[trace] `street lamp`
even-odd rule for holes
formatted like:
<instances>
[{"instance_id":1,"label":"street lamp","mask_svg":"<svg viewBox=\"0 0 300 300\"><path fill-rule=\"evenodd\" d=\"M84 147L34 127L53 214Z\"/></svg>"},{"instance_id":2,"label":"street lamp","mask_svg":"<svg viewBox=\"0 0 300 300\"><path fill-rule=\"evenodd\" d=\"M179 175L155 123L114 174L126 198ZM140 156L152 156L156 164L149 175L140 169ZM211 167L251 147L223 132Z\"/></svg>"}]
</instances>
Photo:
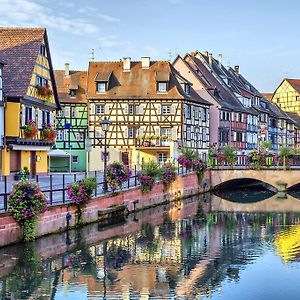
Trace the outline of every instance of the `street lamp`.
<instances>
[{"instance_id":1,"label":"street lamp","mask_svg":"<svg viewBox=\"0 0 300 300\"><path fill-rule=\"evenodd\" d=\"M107 169L107 158L108 154L107 149L107 133L109 129L110 123L110 121L105 117L102 122L101 124L102 126L102 130L104 133L104 168L104 177L103 188L103 192L106 193L107 191L106 171Z\"/></svg>"}]
</instances>

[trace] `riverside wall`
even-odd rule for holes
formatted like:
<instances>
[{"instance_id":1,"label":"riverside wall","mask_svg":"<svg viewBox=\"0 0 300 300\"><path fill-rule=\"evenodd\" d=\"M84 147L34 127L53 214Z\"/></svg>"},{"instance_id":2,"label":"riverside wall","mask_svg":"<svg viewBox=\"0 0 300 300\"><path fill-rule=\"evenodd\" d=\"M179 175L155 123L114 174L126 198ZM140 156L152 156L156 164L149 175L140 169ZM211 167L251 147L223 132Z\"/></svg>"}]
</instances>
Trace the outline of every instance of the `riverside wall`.
<instances>
[{"instance_id":1,"label":"riverside wall","mask_svg":"<svg viewBox=\"0 0 300 300\"><path fill-rule=\"evenodd\" d=\"M210 190L210 171L205 171L201 179L194 173L178 176L168 189L161 183L156 183L151 191L147 193L142 193L139 187L131 188L114 194L112 193L93 198L88 204L83 207L82 214L82 219L85 224L97 222L102 222L106 219L111 217L115 213L119 212L124 213L124 207L128 213L168 203L175 200L189 197ZM48 235L53 233L62 232L75 227L77 216L77 207L73 204L64 204L51 207L39 217L37 228L37 237ZM18 225L9 213L0 214L0 247L16 243L22 240L23 236L22 228ZM71 218L68 225L66 216L71 214Z\"/></svg>"}]
</instances>

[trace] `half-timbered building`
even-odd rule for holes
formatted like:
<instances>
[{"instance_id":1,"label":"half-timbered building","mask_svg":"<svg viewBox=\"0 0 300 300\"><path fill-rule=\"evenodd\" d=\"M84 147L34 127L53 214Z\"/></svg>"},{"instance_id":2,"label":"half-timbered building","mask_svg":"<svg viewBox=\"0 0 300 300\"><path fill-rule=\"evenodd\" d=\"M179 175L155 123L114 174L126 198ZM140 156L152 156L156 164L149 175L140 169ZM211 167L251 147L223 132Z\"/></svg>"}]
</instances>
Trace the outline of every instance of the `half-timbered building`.
<instances>
[{"instance_id":1,"label":"half-timbered building","mask_svg":"<svg viewBox=\"0 0 300 300\"><path fill-rule=\"evenodd\" d=\"M57 113L56 124L56 131L57 135L56 140L56 148L66 151L72 157L55 157L51 158L51 169L54 171L86 171L87 153L85 150L85 142L88 135L88 120L86 91L87 79L87 71L78 71L70 70L69 64L65 64L65 70L54 70L58 93L62 109Z\"/></svg>"},{"instance_id":2,"label":"half-timbered building","mask_svg":"<svg viewBox=\"0 0 300 300\"><path fill-rule=\"evenodd\" d=\"M4 119L5 117L4 149L2 152L2 171L3 175L8 175L12 172L16 172L19 168L28 167L30 171L31 175L39 174L47 172L47 152L55 141L46 139L42 134L44 126L48 124L54 125L55 111L60 108L52 66L49 46L46 29L40 28L0 28L0 55L6 63L3 69L3 83L5 87L5 102L6 100Z\"/></svg>"},{"instance_id":3,"label":"half-timbered building","mask_svg":"<svg viewBox=\"0 0 300 300\"><path fill-rule=\"evenodd\" d=\"M3 86L3 78L2 80L3 75L3 71L4 63L0 56L0 177L2 174L2 151L4 136L4 107L5 101L4 103Z\"/></svg>"},{"instance_id":4,"label":"half-timbered building","mask_svg":"<svg viewBox=\"0 0 300 300\"><path fill-rule=\"evenodd\" d=\"M207 154L209 143L209 103L200 97L194 90L190 82L177 72L168 61L150 61L150 57L144 57L138 62L132 62L129 57L117 62L90 62L88 73L89 131L89 135L93 142L93 149L91 153L91 168L101 169L103 165L101 161L103 157L103 133L101 129L101 123L104 118L108 118L110 122L110 128L108 134L109 156L110 161L122 161L130 166L139 165L147 160L154 159L160 162L176 159L180 147L190 147L194 149L204 158Z\"/></svg>"}]
</instances>

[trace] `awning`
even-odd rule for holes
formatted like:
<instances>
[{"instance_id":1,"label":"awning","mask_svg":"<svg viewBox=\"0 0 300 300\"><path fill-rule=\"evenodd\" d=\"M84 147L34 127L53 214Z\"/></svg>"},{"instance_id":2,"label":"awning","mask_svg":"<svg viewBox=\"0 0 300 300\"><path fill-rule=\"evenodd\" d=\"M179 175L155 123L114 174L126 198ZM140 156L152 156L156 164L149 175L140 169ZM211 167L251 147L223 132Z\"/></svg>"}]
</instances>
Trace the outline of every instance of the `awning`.
<instances>
[{"instance_id":1,"label":"awning","mask_svg":"<svg viewBox=\"0 0 300 300\"><path fill-rule=\"evenodd\" d=\"M48 151L50 150L50 146L41 146L25 145L20 145L12 144L14 145L10 145L12 146L12 150L16 150L33 151Z\"/></svg>"},{"instance_id":2,"label":"awning","mask_svg":"<svg viewBox=\"0 0 300 300\"><path fill-rule=\"evenodd\" d=\"M70 157L70 153L67 152L59 149L54 149L56 150L52 150L48 152L48 156L51 157L65 157L69 158Z\"/></svg>"}]
</instances>

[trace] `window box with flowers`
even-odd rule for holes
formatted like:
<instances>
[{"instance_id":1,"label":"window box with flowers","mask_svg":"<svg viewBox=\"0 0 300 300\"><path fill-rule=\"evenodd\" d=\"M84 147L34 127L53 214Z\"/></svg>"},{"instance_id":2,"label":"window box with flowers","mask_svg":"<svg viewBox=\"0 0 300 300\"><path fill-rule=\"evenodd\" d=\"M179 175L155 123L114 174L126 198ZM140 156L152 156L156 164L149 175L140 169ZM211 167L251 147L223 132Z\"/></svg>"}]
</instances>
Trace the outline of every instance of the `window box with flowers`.
<instances>
[{"instance_id":1,"label":"window box with flowers","mask_svg":"<svg viewBox=\"0 0 300 300\"><path fill-rule=\"evenodd\" d=\"M49 85L44 86L42 85L36 85L37 93L38 95L45 98L45 100L49 101L53 93L52 90L51 90Z\"/></svg>"},{"instance_id":2,"label":"window box with flowers","mask_svg":"<svg viewBox=\"0 0 300 300\"><path fill-rule=\"evenodd\" d=\"M24 127L24 137L28 139L32 139L37 135L38 131L38 129L37 129L35 121L31 120L28 120L25 126Z\"/></svg>"},{"instance_id":3,"label":"window box with flowers","mask_svg":"<svg viewBox=\"0 0 300 300\"><path fill-rule=\"evenodd\" d=\"M56 132L53 127L53 125L49 123L50 124L44 124L42 129L41 134L43 139L49 141L54 142L56 137Z\"/></svg>"},{"instance_id":4,"label":"window box with flowers","mask_svg":"<svg viewBox=\"0 0 300 300\"><path fill-rule=\"evenodd\" d=\"M169 137L166 135L164 135L160 137L161 142L161 146L168 146L169 144L169 139L168 141Z\"/></svg>"},{"instance_id":5,"label":"window box with flowers","mask_svg":"<svg viewBox=\"0 0 300 300\"><path fill-rule=\"evenodd\" d=\"M124 182L126 182L130 179L131 173L131 171L123 164L119 162L115 162L108 165L106 173L106 180L108 184L109 187L114 191L119 188L121 189Z\"/></svg>"}]
</instances>

